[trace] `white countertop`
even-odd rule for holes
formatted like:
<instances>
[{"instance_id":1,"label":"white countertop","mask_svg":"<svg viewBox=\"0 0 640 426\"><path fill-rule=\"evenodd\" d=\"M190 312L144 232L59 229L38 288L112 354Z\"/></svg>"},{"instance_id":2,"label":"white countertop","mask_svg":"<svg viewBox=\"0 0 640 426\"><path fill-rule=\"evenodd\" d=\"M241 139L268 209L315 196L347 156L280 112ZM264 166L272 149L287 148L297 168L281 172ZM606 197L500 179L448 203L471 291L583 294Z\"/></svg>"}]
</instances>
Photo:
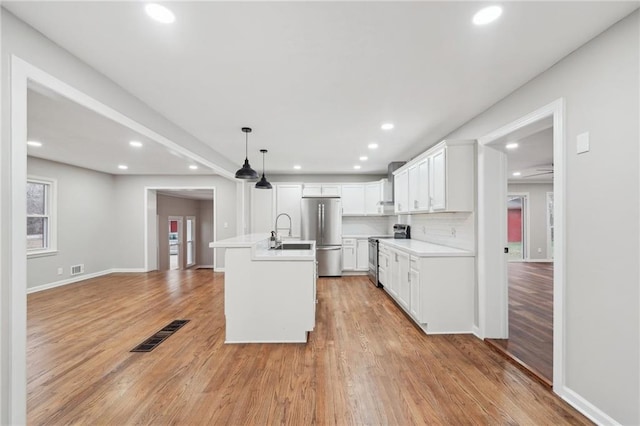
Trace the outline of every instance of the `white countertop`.
<instances>
[{"instance_id":1,"label":"white countertop","mask_svg":"<svg viewBox=\"0 0 640 426\"><path fill-rule=\"evenodd\" d=\"M209 243L210 248L251 248L251 259L258 261L315 261L316 256L315 245L315 241L307 240L286 239L283 243L307 243L312 245L311 249L305 250L292 250L268 249L268 234L249 234Z\"/></svg>"},{"instance_id":2,"label":"white countertop","mask_svg":"<svg viewBox=\"0 0 640 426\"><path fill-rule=\"evenodd\" d=\"M263 233L257 234L250 234L238 236L230 238L209 243L209 248L229 248L250 247L254 246L256 243L269 238L269 234Z\"/></svg>"},{"instance_id":3,"label":"white countertop","mask_svg":"<svg viewBox=\"0 0 640 426\"><path fill-rule=\"evenodd\" d=\"M420 257L473 257L474 253L471 251L420 241L411 239L381 239L380 244L406 251L413 255Z\"/></svg>"},{"instance_id":4,"label":"white countertop","mask_svg":"<svg viewBox=\"0 0 640 426\"><path fill-rule=\"evenodd\" d=\"M372 236L378 237L391 238L394 236L392 235L372 234L359 234L357 235L342 235L342 238L364 239L367 239Z\"/></svg>"}]
</instances>

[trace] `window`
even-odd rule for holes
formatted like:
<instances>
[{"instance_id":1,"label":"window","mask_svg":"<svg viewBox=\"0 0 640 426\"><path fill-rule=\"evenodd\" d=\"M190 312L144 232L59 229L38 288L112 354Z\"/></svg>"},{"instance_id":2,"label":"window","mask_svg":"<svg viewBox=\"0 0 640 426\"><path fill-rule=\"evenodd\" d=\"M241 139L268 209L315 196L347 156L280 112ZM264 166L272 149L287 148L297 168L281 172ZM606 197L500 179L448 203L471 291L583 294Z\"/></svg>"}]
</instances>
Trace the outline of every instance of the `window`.
<instances>
[{"instance_id":1,"label":"window","mask_svg":"<svg viewBox=\"0 0 640 426\"><path fill-rule=\"evenodd\" d=\"M43 253L50 253L56 251L55 239L56 235L55 210L55 181L49 179L35 178L28 178L26 189L27 211L27 254L31 255Z\"/></svg>"}]
</instances>

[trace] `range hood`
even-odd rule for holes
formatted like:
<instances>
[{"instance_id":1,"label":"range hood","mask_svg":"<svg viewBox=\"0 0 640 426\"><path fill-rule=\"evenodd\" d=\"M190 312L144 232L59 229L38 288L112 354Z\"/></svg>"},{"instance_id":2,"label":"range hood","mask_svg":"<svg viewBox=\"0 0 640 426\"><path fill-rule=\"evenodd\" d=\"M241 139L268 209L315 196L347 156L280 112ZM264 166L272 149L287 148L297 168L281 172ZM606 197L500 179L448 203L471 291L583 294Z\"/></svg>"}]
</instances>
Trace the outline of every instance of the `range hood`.
<instances>
[{"instance_id":1,"label":"range hood","mask_svg":"<svg viewBox=\"0 0 640 426\"><path fill-rule=\"evenodd\" d=\"M383 206L384 212L386 214L394 214L394 177L393 172L407 163L404 161L395 161L388 164L388 169L387 182L384 186L383 196L383 200L378 204Z\"/></svg>"}]
</instances>

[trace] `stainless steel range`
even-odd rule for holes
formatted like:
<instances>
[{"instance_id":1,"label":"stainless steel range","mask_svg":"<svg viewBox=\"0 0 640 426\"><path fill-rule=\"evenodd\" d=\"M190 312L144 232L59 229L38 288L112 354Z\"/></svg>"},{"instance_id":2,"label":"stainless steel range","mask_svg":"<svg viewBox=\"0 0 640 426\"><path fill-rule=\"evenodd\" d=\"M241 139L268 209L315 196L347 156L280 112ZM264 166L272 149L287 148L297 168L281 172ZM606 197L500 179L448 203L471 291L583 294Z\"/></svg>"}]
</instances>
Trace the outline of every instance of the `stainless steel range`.
<instances>
[{"instance_id":1,"label":"stainless steel range","mask_svg":"<svg viewBox=\"0 0 640 426\"><path fill-rule=\"evenodd\" d=\"M393 236L373 236L368 238L369 250L369 265L368 276L371 282L378 287L382 287L378 279L379 275L378 264L379 266L379 243L380 239L410 239L410 225L396 224L392 227L394 232Z\"/></svg>"}]
</instances>

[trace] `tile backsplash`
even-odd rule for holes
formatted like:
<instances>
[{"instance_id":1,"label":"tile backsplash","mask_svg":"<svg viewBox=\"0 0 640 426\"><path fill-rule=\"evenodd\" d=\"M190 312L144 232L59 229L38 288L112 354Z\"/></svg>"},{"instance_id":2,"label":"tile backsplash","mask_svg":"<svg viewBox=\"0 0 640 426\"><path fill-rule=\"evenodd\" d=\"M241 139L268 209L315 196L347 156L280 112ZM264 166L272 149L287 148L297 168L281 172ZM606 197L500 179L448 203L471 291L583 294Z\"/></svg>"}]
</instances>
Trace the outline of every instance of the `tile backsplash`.
<instances>
[{"instance_id":1,"label":"tile backsplash","mask_svg":"<svg viewBox=\"0 0 640 426\"><path fill-rule=\"evenodd\" d=\"M342 235L388 235L392 234L392 228L388 225L388 221L387 217L361 216L354 217L344 216L342 219Z\"/></svg>"},{"instance_id":2,"label":"tile backsplash","mask_svg":"<svg viewBox=\"0 0 640 426\"><path fill-rule=\"evenodd\" d=\"M409 224L411 227L411 238L417 240L434 243L467 250L475 251L475 217L474 213L432 213L430 214L419 214L394 216L393 219L397 219L397 223Z\"/></svg>"}]
</instances>

